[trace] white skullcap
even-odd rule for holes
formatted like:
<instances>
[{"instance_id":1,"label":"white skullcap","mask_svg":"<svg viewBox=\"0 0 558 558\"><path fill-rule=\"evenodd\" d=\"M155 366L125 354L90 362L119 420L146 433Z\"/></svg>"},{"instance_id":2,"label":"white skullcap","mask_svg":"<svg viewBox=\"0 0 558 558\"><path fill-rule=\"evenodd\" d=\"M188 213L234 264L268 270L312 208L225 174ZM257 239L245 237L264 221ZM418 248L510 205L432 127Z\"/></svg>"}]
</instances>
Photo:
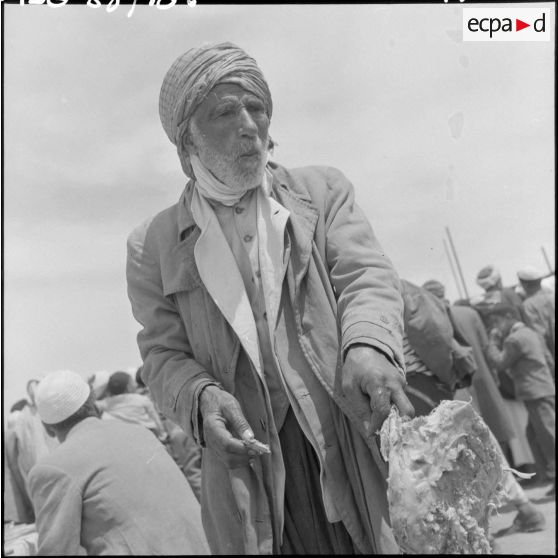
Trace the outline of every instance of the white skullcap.
<instances>
[{"instance_id":1,"label":"white skullcap","mask_svg":"<svg viewBox=\"0 0 558 558\"><path fill-rule=\"evenodd\" d=\"M520 280L529 281L533 281L543 279L545 275L542 271L532 266L527 266L517 272L517 275Z\"/></svg>"},{"instance_id":2,"label":"white skullcap","mask_svg":"<svg viewBox=\"0 0 558 558\"><path fill-rule=\"evenodd\" d=\"M45 378L41 380L36 390L35 397L37 409L41 420L46 424L56 424L68 418L76 412L85 402L88 398L90 393L90 388L86 381L75 372L63 370L49 373Z\"/></svg>"}]
</instances>

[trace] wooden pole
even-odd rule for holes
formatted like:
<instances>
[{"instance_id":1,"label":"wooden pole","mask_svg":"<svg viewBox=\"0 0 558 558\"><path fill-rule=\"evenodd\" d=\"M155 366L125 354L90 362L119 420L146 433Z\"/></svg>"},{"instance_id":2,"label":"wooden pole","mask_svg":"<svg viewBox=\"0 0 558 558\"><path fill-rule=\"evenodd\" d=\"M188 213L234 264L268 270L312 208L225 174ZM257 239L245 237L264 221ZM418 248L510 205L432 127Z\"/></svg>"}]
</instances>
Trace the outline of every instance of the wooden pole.
<instances>
[{"instance_id":1,"label":"wooden pole","mask_svg":"<svg viewBox=\"0 0 558 558\"><path fill-rule=\"evenodd\" d=\"M443 243L446 254L446 255L448 259L454 280L456 284L458 293L460 298L463 299L463 295L461 287L457 276L453 262L445 239L443 239Z\"/></svg>"},{"instance_id":2,"label":"wooden pole","mask_svg":"<svg viewBox=\"0 0 558 558\"><path fill-rule=\"evenodd\" d=\"M551 275L553 272L549 259L543 246L541 246L541 250L549 271Z\"/></svg>"},{"instance_id":3,"label":"wooden pole","mask_svg":"<svg viewBox=\"0 0 558 558\"><path fill-rule=\"evenodd\" d=\"M462 270L457 253L454 246L449 228L446 226L445 228L452 251L463 287L467 300L471 298L470 297L467 289Z\"/></svg>"}]
</instances>

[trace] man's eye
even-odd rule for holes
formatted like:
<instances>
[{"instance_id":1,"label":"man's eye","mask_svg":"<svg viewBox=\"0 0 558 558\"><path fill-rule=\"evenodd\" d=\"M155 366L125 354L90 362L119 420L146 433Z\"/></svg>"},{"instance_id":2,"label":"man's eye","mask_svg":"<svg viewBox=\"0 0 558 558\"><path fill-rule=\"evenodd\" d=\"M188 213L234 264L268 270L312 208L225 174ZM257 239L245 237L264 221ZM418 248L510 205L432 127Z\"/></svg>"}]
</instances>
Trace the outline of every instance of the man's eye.
<instances>
[{"instance_id":1,"label":"man's eye","mask_svg":"<svg viewBox=\"0 0 558 558\"><path fill-rule=\"evenodd\" d=\"M264 103L256 102L252 102L247 105L247 109L251 112L258 113L264 112L265 108L263 104Z\"/></svg>"},{"instance_id":2,"label":"man's eye","mask_svg":"<svg viewBox=\"0 0 558 558\"><path fill-rule=\"evenodd\" d=\"M235 111L233 108L225 108L221 110L220 110L218 114L219 117L226 117L234 115Z\"/></svg>"}]
</instances>

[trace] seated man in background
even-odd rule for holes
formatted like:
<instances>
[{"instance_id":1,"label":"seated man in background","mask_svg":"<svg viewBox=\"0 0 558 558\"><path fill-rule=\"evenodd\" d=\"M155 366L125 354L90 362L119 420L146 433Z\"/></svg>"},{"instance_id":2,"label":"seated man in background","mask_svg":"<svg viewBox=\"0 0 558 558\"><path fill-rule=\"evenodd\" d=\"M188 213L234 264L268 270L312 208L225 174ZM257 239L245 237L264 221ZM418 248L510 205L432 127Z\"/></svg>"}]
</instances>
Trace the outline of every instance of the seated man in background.
<instances>
[{"instance_id":1,"label":"seated man in background","mask_svg":"<svg viewBox=\"0 0 558 558\"><path fill-rule=\"evenodd\" d=\"M29 478L30 491L35 510L38 535L38 555L78 555L85 550L88 555L125 554L131 555L208 554L208 549L201 523L199 505L186 481L162 445L143 428L136 425L99 420L94 398L88 385L77 373L61 371L48 374L37 387L37 403L38 411L48 433L58 439L61 445L32 468Z\"/></svg>"},{"instance_id":2,"label":"seated man in background","mask_svg":"<svg viewBox=\"0 0 558 558\"><path fill-rule=\"evenodd\" d=\"M107 396L103 399L96 401L97 408L103 413L102 419L114 419L144 426L154 433L162 441L166 440L167 434L159 415L152 401L147 395L133 392L133 381L131 376L125 372L119 371L112 374L109 379L106 390Z\"/></svg>"}]
</instances>

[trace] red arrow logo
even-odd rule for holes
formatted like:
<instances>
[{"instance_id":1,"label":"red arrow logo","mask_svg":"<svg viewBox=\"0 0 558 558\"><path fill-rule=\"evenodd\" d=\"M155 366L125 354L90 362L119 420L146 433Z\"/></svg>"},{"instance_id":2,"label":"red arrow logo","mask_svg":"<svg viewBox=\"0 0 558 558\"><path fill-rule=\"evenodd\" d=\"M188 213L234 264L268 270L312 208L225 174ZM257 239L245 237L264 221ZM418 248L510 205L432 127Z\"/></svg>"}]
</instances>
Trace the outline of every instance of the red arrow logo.
<instances>
[{"instance_id":1,"label":"red arrow logo","mask_svg":"<svg viewBox=\"0 0 558 558\"><path fill-rule=\"evenodd\" d=\"M526 28L530 26L530 24L526 23L523 21L519 19L516 19L516 31L519 31Z\"/></svg>"}]
</instances>

